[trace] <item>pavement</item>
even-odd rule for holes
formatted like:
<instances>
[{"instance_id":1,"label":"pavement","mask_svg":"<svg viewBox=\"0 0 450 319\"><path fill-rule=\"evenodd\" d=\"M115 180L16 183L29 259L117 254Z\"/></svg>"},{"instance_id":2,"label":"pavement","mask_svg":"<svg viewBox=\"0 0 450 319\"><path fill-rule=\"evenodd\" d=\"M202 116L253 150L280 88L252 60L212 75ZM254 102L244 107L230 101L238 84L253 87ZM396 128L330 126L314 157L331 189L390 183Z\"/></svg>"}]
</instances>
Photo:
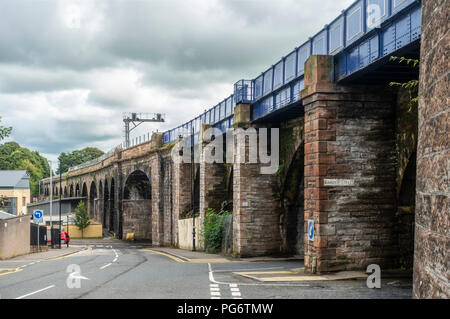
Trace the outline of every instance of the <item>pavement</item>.
<instances>
[{"instance_id":1,"label":"pavement","mask_svg":"<svg viewBox=\"0 0 450 319\"><path fill-rule=\"evenodd\" d=\"M411 278L382 278L381 289L368 289L365 278L345 280L314 280L290 281L265 280L271 277L285 277L302 275L303 261L281 259L256 262L244 259L232 258L201 252L193 252L170 248L153 247L148 243L130 242L109 239L105 240L87 240L73 241L71 247L63 249L59 252L52 251L36 254L32 254L5 261L0 261L0 299L96 299L100 298L109 299L129 298L134 299L156 298L169 299L207 299L271 299L278 298L289 299L346 298L382 299L411 298L412 292Z\"/></svg>"},{"instance_id":2,"label":"pavement","mask_svg":"<svg viewBox=\"0 0 450 319\"><path fill-rule=\"evenodd\" d=\"M11 262L32 261L40 261L49 259L58 258L77 253L88 248L85 246L70 246L62 245L61 249L57 248L49 248L48 251L36 253L32 253L11 258L5 261Z\"/></svg>"}]
</instances>

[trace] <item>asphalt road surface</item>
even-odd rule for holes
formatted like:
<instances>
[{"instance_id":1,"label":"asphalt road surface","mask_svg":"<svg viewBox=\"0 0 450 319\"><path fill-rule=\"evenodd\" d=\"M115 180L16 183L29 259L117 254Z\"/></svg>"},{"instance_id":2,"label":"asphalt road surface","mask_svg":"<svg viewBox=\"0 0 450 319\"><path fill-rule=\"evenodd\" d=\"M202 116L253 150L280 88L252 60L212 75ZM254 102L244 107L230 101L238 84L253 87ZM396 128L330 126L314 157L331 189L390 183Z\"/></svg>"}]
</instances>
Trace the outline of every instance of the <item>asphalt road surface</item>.
<instances>
[{"instance_id":1,"label":"asphalt road surface","mask_svg":"<svg viewBox=\"0 0 450 319\"><path fill-rule=\"evenodd\" d=\"M133 299L150 298L175 299L210 299L297 298L411 298L411 280L402 280L382 279L382 289L368 289L364 280L305 282L265 283L259 282L233 274L233 272L250 271L278 271L304 267L301 261L294 261L198 263L183 262L154 251L148 246L115 241L103 245L92 243L91 248L72 255L51 260L31 261L0 261L0 269L19 269L15 272L0 274L0 299L14 299L49 298L54 299L103 298L108 299L129 298Z\"/></svg>"}]
</instances>

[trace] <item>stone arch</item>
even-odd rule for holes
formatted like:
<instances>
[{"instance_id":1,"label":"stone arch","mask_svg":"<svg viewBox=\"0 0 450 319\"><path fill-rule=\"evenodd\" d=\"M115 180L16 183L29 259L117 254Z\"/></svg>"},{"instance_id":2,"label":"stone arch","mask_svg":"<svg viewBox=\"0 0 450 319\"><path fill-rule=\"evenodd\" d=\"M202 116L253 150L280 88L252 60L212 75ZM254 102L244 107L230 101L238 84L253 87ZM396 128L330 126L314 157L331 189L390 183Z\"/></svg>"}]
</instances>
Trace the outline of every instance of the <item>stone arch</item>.
<instances>
[{"instance_id":1,"label":"stone arch","mask_svg":"<svg viewBox=\"0 0 450 319\"><path fill-rule=\"evenodd\" d=\"M109 195L110 200L110 204L109 223L109 230L113 232L115 232L116 220L116 212L115 197L116 199L115 192L115 180L113 177L111 180L110 193L110 197Z\"/></svg>"},{"instance_id":2,"label":"stone arch","mask_svg":"<svg viewBox=\"0 0 450 319\"><path fill-rule=\"evenodd\" d=\"M129 174L125 180L123 192L123 200L146 199L151 199L151 189L150 180L145 172L141 170L136 170Z\"/></svg>"},{"instance_id":3,"label":"stone arch","mask_svg":"<svg viewBox=\"0 0 450 319\"><path fill-rule=\"evenodd\" d=\"M75 192L75 197L80 197L81 193L80 195L80 186L77 182Z\"/></svg>"},{"instance_id":4,"label":"stone arch","mask_svg":"<svg viewBox=\"0 0 450 319\"><path fill-rule=\"evenodd\" d=\"M82 186L82 190L81 195L82 197L86 197L87 199L88 193L86 183L84 182Z\"/></svg>"},{"instance_id":5,"label":"stone arch","mask_svg":"<svg viewBox=\"0 0 450 319\"><path fill-rule=\"evenodd\" d=\"M280 219L280 232L282 236L282 250L287 253L291 254L302 255L304 254L304 143L302 143L296 150L292 160L286 170L284 182L281 187L280 192L280 201L283 212Z\"/></svg>"},{"instance_id":6,"label":"stone arch","mask_svg":"<svg viewBox=\"0 0 450 319\"><path fill-rule=\"evenodd\" d=\"M69 188L69 197L74 197L74 188L72 183Z\"/></svg>"},{"instance_id":7,"label":"stone arch","mask_svg":"<svg viewBox=\"0 0 450 319\"><path fill-rule=\"evenodd\" d=\"M152 240L152 211L151 188L150 178L141 170L135 170L126 178L123 193L122 207L123 219L122 229L125 236L128 234L133 234L134 238L138 240Z\"/></svg>"},{"instance_id":8,"label":"stone arch","mask_svg":"<svg viewBox=\"0 0 450 319\"><path fill-rule=\"evenodd\" d=\"M67 186L64 187L63 197L67 197Z\"/></svg>"},{"instance_id":9,"label":"stone arch","mask_svg":"<svg viewBox=\"0 0 450 319\"><path fill-rule=\"evenodd\" d=\"M106 178L103 184L103 205L102 222L103 228L109 228L109 224L110 206L110 199L109 201L110 195L110 191L108 187L108 182Z\"/></svg>"},{"instance_id":10,"label":"stone arch","mask_svg":"<svg viewBox=\"0 0 450 319\"><path fill-rule=\"evenodd\" d=\"M280 224L279 228L281 237L281 249L282 253L304 256L304 204L305 200L304 183L304 163L305 157L304 128L303 120L296 120L287 124L280 128L280 168L278 172L278 188L276 196L279 197L280 209Z\"/></svg>"},{"instance_id":11,"label":"stone arch","mask_svg":"<svg viewBox=\"0 0 450 319\"><path fill-rule=\"evenodd\" d=\"M85 181L82 185L81 196L82 197L84 198L82 199L84 202L87 212L89 213L88 208L88 193L86 184Z\"/></svg>"},{"instance_id":12,"label":"stone arch","mask_svg":"<svg viewBox=\"0 0 450 319\"><path fill-rule=\"evenodd\" d=\"M96 208L98 205L98 197L97 188L95 182L96 181L92 181L90 185L89 192L89 200L88 204L89 216L94 219L96 218Z\"/></svg>"}]
</instances>

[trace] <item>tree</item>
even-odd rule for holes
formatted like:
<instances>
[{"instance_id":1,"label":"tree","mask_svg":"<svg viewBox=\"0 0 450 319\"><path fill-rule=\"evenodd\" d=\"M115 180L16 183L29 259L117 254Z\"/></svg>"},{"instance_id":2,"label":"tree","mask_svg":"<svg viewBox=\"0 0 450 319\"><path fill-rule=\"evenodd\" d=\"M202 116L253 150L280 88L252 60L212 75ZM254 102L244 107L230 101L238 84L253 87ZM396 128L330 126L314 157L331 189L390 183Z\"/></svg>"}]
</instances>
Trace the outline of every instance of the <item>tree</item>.
<instances>
[{"instance_id":1,"label":"tree","mask_svg":"<svg viewBox=\"0 0 450 319\"><path fill-rule=\"evenodd\" d=\"M81 230L82 234L82 238L84 238L84 229L90 225L90 219L87 213L84 201L80 201L75 211L75 215L74 224Z\"/></svg>"},{"instance_id":2,"label":"tree","mask_svg":"<svg viewBox=\"0 0 450 319\"><path fill-rule=\"evenodd\" d=\"M0 125L0 140L2 140L10 135L11 131L12 131L12 127L5 127ZM0 118L0 123L1 121L1 116Z\"/></svg>"},{"instance_id":3,"label":"tree","mask_svg":"<svg viewBox=\"0 0 450 319\"><path fill-rule=\"evenodd\" d=\"M87 147L81 150L75 150L70 153L66 153L64 152L59 155L58 159L60 163L60 167L57 168L56 174L60 175L60 169L62 174L68 171L69 167L78 165L88 161L92 160L101 156L105 153L104 152L94 147Z\"/></svg>"},{"instance_id":4,"label":"tree","mask_svg":"<svg viewBox=\"0 0 450 319\"><path fill-rule=\"evenodd\" d=\"M0 145L0 170L26 170L30 176L30 189L32 195L37 195L39 188L39 181L43 178L49 177L50 172L50 168L47 160L38 153L22 147L15 142L8 142Z\"/></svg>"}]
</instances>

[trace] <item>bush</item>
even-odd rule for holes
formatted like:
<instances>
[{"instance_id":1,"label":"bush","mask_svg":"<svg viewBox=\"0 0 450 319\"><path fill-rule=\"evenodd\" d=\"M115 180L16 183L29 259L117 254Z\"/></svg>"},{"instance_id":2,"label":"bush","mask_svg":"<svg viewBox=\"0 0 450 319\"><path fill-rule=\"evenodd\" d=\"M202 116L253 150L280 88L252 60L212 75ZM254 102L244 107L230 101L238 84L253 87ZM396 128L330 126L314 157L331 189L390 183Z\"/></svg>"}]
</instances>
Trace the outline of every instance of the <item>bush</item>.
<instances>
[{"instance_id":1,"label":"bush","mask_svg":"<svg viewBox=\"0 0 450 319\"><path fill-rule=\"evenodd\" d=\"M203 224L203 238L205 245L205 249L209 252L217 252L221 250L222 246L223 230L224 218L232 213L228 211L222 211L218 214L214 209L210 208L206 211L206 215Z\"/></svg>"}]
</instances>

